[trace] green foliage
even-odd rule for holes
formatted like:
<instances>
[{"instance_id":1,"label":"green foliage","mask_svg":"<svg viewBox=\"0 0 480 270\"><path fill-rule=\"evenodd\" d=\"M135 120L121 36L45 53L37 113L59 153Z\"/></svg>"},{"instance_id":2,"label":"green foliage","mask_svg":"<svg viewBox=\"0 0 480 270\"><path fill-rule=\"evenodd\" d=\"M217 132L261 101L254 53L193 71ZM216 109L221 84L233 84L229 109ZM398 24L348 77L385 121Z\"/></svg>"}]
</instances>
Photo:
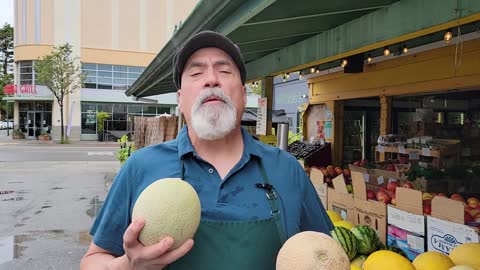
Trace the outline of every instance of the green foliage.
<instances>
[{"instance_id":1,"label":"green foliage","mask_svg":"<svg viewBox=\"0 0 480 270\"><path fill-rule=\"evenodd\" d=\"M13 116L13 106L6 106L6 103L1 101L4 95L3 91L3 87L8 84L13 84L13 52L14 44L13 46L14 34L13 27L9 24L5 23L5 24L0 30L0 111L5 113L8 108L8 114Z\"/></svg>"},{"instance_id":2,"label":"green foliage","mask_svg":"<svg viewBox=\"0 0 480 270\"><path fill-rule=\"evenodd\" d=\"M70 94L81 88L86 77L81 71L80 61L79 58L73 55L72 45L67 44L57 46L56 45L51 53L38 59L34 64L35 73L38 83L46 86L54 95L60 108L61 126L61 141L65 140L64 131L64 123L63 114L64 98Z\"/></svg>"},{"instance_id":3,"label":"green foliage","mask_svg":"<svg viewBox=\"0 0 480 270\"><path fill-rule=\"evenodd\" d=\"M20 129L15 129L11 132L15 135L19 135L24 134L22 130Z\"/></svg>"},{"instance_id":4,"label":"green foliage","mask_svg":"<svg viewBox=\"0 0 480 270\"><path fill-rule=\"evenodd\" d=\"M97 112L97 132L98 134L102 134L104 130L104 120L108 119L112 116L106 112L101 111L103 112Z\"/></svg>"},{"instance_id":5,"label":"green foliage","mask_svg":"<svg viewBox=\"0 0 480 270\"><path fill-rule=\"evenodd\" d=\"M131 154L136 150L134 145L133 144L133 143L128 141L128 137L127 135L123 135L117 142L120 144L120 148L116 156L117 158L120 162L123 165Z\"/></svg>"}]
</instances>

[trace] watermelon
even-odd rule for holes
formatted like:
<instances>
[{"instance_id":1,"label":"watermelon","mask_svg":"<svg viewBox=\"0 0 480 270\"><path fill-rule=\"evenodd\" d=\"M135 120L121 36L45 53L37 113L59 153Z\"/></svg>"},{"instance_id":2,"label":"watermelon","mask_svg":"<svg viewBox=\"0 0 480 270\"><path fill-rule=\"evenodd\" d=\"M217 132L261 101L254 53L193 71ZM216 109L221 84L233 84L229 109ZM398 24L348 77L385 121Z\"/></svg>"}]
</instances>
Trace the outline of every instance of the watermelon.
<instances>
[{"instance_id":1,"label":"watermelon","mask_svg":"<svg viewBox=\"0 0 480 270\"><path fill-rule=\"evenodd\" d=\"M352 260L357 255L358 247L358 243L356 238L353 233L349 230L343 227L336 227L335 229L331 231L332 238L333 237L342 247L350 260Z\"/></svg>"},{"instance_id":2,"label":"watermelon","mask_svg":"<svg viewBox=\"0 0 480 270\"><path fill-rule=\"evenodd\" d=\"M386 246L381 249L386 250L392 251L408 259L408 257L405 252L401 249L397 247L391 246Z\"/></svg>"},{"instance_id":3,"label":"watermelon","mask_svg":"<svg viewBox=\"0 0 480 270\"><path fill-rule=\"evenodd\" d=\"M358 225L358 226L351 229L352 232L355 236L358 241L359 246L358 249L358 253L365 255L368 255L372 253L377 250L378 245L380 241L376 231L368 226L364 225Z\"/></svg>"}]
</instances>

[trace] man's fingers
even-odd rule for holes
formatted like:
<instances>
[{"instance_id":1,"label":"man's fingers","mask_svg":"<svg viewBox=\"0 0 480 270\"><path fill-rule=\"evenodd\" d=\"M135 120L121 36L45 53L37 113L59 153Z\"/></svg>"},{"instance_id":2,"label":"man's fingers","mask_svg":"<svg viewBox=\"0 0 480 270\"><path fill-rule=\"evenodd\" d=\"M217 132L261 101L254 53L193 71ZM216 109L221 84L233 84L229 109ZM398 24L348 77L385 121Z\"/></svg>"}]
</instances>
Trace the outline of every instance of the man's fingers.
<instances>
[{"instance_id":1,"label":"man's fingers","mask_svg":"<svg viewBox=\"0 0 480 270\"><path fill-rule=\"evenodd\" d=\"M123 240L124 244L124 248L131 248L138 244L138 237L140 233L143 228L145 223L144 219L140 218L138 218L131 223L127 229L124 234Z\"/></svg>"},{"instance_id":2,"label":"man's fingers","mask_svg":"<svg viewBox=\"0 0 480 270\"><path fill-rule=\"evenodd\" d=\"M142 257L147 260L152 260L156 259L164 254L172 247L174 243L174 239L172 237L168 236L164 238L158 243L150 246L146 246L143 253L142 252Z\"/></svg>"},{"instance_id":3,"label":"man's fingers","mask_svg":"<svg viewBox=\"0 0 480 270\"><path fill-rule=\"evenodd\" d=\"M162 257L158 262L161 264L168 265L182 257L188 252L192 249L194 242L191 238L179 247L175 249L164 254Z\"/></svg>"}]
</instances>

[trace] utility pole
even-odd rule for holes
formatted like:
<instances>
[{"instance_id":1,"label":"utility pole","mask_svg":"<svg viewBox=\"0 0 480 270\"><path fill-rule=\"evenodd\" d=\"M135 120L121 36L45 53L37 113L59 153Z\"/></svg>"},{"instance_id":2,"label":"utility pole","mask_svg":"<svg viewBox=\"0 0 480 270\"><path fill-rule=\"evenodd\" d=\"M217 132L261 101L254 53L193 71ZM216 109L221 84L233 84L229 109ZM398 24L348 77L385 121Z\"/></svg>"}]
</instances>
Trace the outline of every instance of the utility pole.
<instances>
[{"instance_id":1,"label":"utility pole","mask_svg":"<svg viewBox=\"0 0 480 270\"><path fill-rule=\"evenodd\" d=\"M9 136L9 119L8 110L9 112L8 107L8 103L6 100L6 118L7 122L6 120L7 124L7 136Z\"/></svg>"}]
</instances>

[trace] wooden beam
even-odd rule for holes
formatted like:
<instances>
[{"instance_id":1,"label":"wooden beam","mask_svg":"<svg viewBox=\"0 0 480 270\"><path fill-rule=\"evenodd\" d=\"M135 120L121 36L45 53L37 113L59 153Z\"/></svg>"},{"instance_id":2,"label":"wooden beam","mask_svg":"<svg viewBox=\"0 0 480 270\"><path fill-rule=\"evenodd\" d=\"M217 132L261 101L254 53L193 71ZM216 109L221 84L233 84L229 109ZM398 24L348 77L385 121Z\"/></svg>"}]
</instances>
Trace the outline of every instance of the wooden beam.
<instances>
[{"instance_id":1,"label":"wooden beam","mask_svg":"<svg viewBox=\"0 0 480 270\"><path fill-rule=\"evenodd\" d=\"M267 120L266 135L271 135L272 133L272 118L273 98L273 90L274 86L273 82L273 78L272 76L268 76L262 79L262 89L261 96L267 98Z\"/></svg>"},{"instance_id":2,"label":"wooden beam","mask_svg":"<svg viewBox=\"0 0 480 270\"><path fill-rule=\"evenodd\" d=\"M391 133L391 123L392 101L392 97L382 96L380 96L380 106L381 104L380 113L380 135L386 135ZM384 161L385 159L385 153L379 153L379 159L376 161Z\"/></svg>"}]
</instances>

